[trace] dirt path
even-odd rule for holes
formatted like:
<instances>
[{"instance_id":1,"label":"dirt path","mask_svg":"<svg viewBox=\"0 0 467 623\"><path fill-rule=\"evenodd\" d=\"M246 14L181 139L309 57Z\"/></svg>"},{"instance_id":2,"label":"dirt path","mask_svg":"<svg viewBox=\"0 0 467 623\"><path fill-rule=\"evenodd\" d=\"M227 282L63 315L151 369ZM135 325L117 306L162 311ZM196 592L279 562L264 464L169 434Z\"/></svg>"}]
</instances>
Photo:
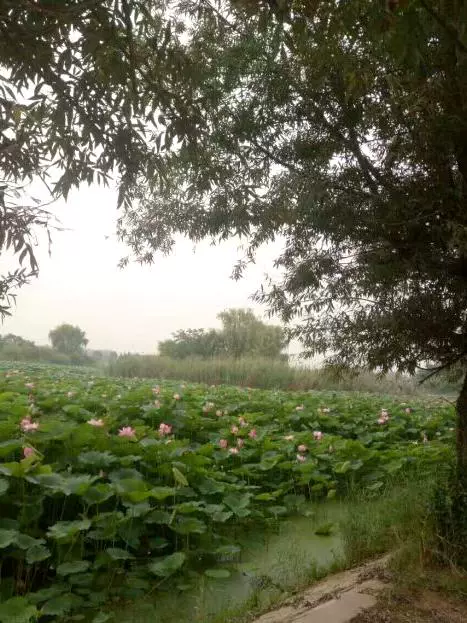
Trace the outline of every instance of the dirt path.
<instances>
[{"instance_id":1,"label":"dirt path","mask_svg":"<svg viewBox=\"0 0 467 623\"><path fill-rule=\"evenodd\" d=\"M418 592L410 592L398 591L394 594L382 595L375 606L363 612L352 620L352 623L467 623L467 603L433 591L422 590ZM328 623L332 623L331 619Z\"/></svg>"},{"instance_id":2,"label":"dirt path","mask_svg":"<svg viewBox=\"0 0 467 623\"><path fill-rule=\"evenodd\" d=\"M426 590L410 590L392 586L389 575L386 569L390 557L386 556L355 569L334 575L315 585L277 610L270 612L256 619L255 623L467 623L467 603L437 592Z\"/></svg>"},{"instance_id":3,"label":"dirt path","mask_svg":"<svg viewBox=\"0 0 467 623\"><path fill-rule=\"evenodd\" d=\"M377 604L377 598L380 593L389 586L384 580L384 572L388 558L386 557L352 570L333 575L309 589L279 609L261 616L255 623L348 623L352 618Z\"/></svg>"}]
</instances>

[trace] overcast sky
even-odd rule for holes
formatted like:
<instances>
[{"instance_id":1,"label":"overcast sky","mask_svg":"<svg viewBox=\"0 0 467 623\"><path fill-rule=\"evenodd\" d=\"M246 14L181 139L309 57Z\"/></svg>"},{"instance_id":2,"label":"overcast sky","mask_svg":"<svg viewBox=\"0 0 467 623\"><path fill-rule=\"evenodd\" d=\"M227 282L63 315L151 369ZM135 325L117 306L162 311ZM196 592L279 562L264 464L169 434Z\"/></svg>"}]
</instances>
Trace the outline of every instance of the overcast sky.
<instances>
[{"instance_id":1,"label":"overcast sky","mask_svg":"<svg viewBox=\"0 0 467 623\"><path fill-rule=\"evenodd\" d=\"M203 243L194 249L190 242L181 239L170 257L158 257L154 265L145 267L134 264L124 269L117 268L118 260L128 252L116 239L114 234L117 220L116 193L108 189L84 187L70 195L67 203L57 202L52 209L68 231L56 232L53 237L52 255L49 259L46 246L39 249L40 277L20 290L12 317L4 321L1 333L15 333L41 344L47 343L49 330L62 322L76 324L86 331L90 348L122 351L155 352L158 341L169 337L172 332L180 328L213 327L220 326L215 315L224 309L232 307L252 307L261 316L265 310L252 302L249 297L258 288L266 273L273 273L272 264L280 249L278 244L268 246L259 253L256 265L250 267L245 278L237 283L230 279L232 268L241 254L238 241L233 241L214 247Z\"/></svg>"}]
</instances>

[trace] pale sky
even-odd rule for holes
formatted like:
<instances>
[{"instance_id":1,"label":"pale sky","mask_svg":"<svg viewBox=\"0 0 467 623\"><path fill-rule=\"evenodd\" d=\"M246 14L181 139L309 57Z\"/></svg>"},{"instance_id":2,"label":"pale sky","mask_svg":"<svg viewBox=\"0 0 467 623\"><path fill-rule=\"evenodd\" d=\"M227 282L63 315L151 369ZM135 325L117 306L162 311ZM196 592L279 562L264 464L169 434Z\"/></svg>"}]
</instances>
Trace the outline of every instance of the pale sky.
<instances>
[{"instance_id":1,"label":"pale sky","mask_svg":"<svg viewBox=\"0 0 467 623\"><path fill-rule=\"evenodd\" d=\"M110 189L83 187L70 195L67 203L58 201L52 209L67 231L53 233L52 255L49 259L46 246L39 249L40 277L20 290L12 317L5 320L0 333L15 333L42 345L48 343L48 330L63 322L79 325L87 333L89 348L151 353L156 351L158 341L168 338L176 329L219 326L216 314L229 307L252 307L258 315L263 316L265 309L253 303L249 298L260 285L266 273L273 274L273 261L280 251L280 244L270 245L259 252L256 264L248 269L246 277L237 282L230 279L233 266L241 254L238 241L233 240L216 247L201 243L194 251L192 243L181 239L170 257L158 256L153 266L131 265L124 269L117 268L118 260L129 252L114 236L117 221L116 193Z\"/></svg>"}]
</instances>

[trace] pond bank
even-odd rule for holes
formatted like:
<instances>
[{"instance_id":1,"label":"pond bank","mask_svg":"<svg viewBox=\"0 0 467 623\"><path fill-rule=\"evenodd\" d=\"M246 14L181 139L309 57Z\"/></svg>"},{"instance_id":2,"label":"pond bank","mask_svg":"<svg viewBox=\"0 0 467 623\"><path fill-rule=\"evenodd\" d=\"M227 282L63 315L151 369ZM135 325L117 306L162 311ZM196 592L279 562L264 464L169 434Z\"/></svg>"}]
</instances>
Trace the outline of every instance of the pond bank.
<instances>
[{"instance_id":1,"label":"pond bank","mask_svg":"<svg viewBox=\"0 0 467 623\"><path fill-rule=\"evenodd\" d=\"M264 611L286 598L299 586L305 586L344 565L344 548L339 526L347 511L345 504L337 502L324 504L308 505L306 515L279 521L276 528L265 533L256 530L238 537L238 543L241 548L241 556L236 560L220 562L220 566L230 572L230 577L223 579L210 578L202 575L193 577L193 588L178 592L169 579L166 584L161 586L154 603L147 601L133 605L123 613L119 613L119 619L127 623L173 623L216 622L232 620L248 611Z\"/></svg>"}]
</instances>

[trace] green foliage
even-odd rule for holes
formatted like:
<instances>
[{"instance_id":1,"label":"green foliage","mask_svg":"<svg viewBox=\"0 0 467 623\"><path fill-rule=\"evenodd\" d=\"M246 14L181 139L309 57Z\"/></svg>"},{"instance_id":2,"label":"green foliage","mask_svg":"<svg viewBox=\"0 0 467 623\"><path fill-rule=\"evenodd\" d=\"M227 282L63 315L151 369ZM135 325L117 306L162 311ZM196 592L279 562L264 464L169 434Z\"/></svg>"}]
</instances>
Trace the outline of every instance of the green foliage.
<instances>
[{"instance_id":1,"label":"green foliage","mask_svg":"<svg viewBox=\"0 0 467 623\"><path fill-rule=\"evenodd\" d=\"M0 604L0 619L1 623L28 623L31 621L36 619L38 612L36 607L28 603L27 599L20 597L14 597Z\"/></svg>"},{"instance_id":2,"label":"green foliage","mask_svg":"<svg viewBox=\"0 0 467 623\"><path fill-rule=\"evenodd\" d=\"M149 565L149 570L154 574L161 577L168 577L172 575L178 571L183 565L187 556L182 552L177 552L169 556L164 557L157 561Z\"/></svg>"},{"instance_id":3,"label":"green foliage","mask_svg":"<svg viewBox=\"0 0 467 623\"><path fill-rule=\"evenodd\" d=\"M230 571L226 569L207 569L204 574L208 577L216 579L226 579L230 577Z\"/></svg>"},{"instance_id":4,"label":"green foliage","mask_svg":"<svg viewBox=\"0 0 467 623\"><path fill-rule=\"evenodd\" d=\"M221 312L218 316L222 323L222 330L191 329L178 331L173 334L173 339L159 342L159 355L180 359L191 357L209 358L220 356L236 359L243 357L261 357L273 359L287 359L286 355L280 353L286 345L285 333L281 327L268 325L257 318L250 309L231 309Z\"/></svg>"},{"instance_id":5,"label":"green foliage","mask_svg":"<svg viewBox=\"0 0 467 623\"><path fill-rule=\"evenodd\" d=\"M78 327L65 323L64 323L49 332L49 338L54 349L61 353L68 355L77 355L81 354L88 343L85 332Z\"/></svg>"},{"instance_id":6,"label":"green foliage","mask_svg":"<svg viewBox=\"0 0 467 623\"><path fill-rule=\"evenodd\" d=\"M2 552L0 621L12 615L27 621L37 615L55 617L83 615L85 622L97 618L102 607L117 598L132 599L147 592L154 583L196 578L224 579L235 567L235 562L215 566L216 559L239 555L238 530L273 526L281 517L300 512L306 499L317 501L358 489L372 496L395 477L430 476L440 463L452 459L454 412L445 402L411 402L411 412L400 400L354 393L316 392L293 393L165 382L160 388L143 381L86 376L82 371L33 366L8 371L0 377L0 483L0 545ZM40 425L36 430L23 430L26 417ZM381 408L389 410L390 420L378 423ZM131 426L131 437L118 435ZM162 423L171 427L170 431L160 428Z\"/></svg>"}]
</instances>

